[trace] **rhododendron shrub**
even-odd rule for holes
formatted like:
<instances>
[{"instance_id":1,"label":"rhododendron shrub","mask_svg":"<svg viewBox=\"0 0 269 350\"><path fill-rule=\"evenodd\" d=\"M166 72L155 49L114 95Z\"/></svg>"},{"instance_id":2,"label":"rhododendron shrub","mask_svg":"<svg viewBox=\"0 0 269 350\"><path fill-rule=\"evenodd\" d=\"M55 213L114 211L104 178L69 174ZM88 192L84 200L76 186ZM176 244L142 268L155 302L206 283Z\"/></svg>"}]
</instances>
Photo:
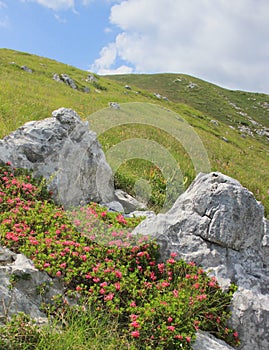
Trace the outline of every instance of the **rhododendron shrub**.
<instances>
[{"instance_id":1,"label":"rhododendron shrub","mask_svg":"<svg viewBox=\"0 0 269 350\"><path fill-rule=\"evenodd\" d=\"M72 297L84 304L87 313L87 304L95 305L100 311L119 321L119 331L140 349L190 349L196 333L199 329L208 331L232 345L239 344L237 332L226 327L229 316L229 305L236 286L232 286L227 292L222 291L215 278L211 278L199 267L192 262L177 261L173 252L167 261L160 261L159 246L147 236L135 236L130 234L130 229L139 223L141 219L129 219L118 213L112 213L94 203L67 212L55 205L46 191L44 182L35 180L26 172L2 165L0 169L0 225L1 244L32 259L37 268L45 271L54 278L59 278L66 286L66 295L54 297L53 306L45 305L44 309L56 313L72 306L67 305Z\"/></svg>"}]
</instances>

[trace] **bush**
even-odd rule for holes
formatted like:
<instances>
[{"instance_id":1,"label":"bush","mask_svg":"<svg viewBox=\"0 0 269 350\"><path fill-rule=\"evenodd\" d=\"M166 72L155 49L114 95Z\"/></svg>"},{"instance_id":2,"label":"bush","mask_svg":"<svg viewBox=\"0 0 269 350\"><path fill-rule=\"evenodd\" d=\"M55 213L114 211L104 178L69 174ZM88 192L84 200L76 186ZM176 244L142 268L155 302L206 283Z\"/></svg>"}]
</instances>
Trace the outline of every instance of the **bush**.
<instances>
[{"instance_id":1,"label":"bush","mask_svg":"<svg viewBox=\"0 0 269 350\"><path fill-rule=\"evenodd\" d=\"M159 260L159 246L147 236L133 236L128 231L140 222L138 218L128 219L120 214L112 213L94 203L84 207L67 212L55 205L46 192L42 181L36 183L29 174L2 165L0 179L1 183L0 202L1 208L0 221L1 225L0 232L1 243L17 252L23 253L32 260L37 268L45 271L52 277L61 279L66 287L66 295L56 296L53 305L43 306L49 315L65 314L64 310L69 309L68 303L72 297L79 298L87 313L89 303L93 305L113 321L117 320L119 333L140 349L190 349L198 329L207 330L232 345L239 344L237 333L227 328L226 324L230 315L228 309L235 287L232 285L229 291L225 292L221 290L216 280L207 276L205 272L194 264L175 260L176 254L172 253L170 258L164 263Z\"/></svg>"}]
</instances>

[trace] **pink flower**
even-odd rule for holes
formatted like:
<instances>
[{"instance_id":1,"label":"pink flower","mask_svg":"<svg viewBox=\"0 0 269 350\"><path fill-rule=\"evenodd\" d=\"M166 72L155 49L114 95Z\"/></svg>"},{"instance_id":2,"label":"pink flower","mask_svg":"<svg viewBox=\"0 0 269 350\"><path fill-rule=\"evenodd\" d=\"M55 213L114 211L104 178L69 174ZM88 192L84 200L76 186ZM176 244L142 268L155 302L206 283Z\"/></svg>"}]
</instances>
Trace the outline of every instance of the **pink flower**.
<instances>
[{"instance_id":1,"label":"pink flower","mask_svg":"<svg viewBox=\"0 0 269 350\"><path fill-rule=\"evenodd\" d=\"M178 297L178 290L173 290L173 293L174 297Z\"/></svg>"},{"instance_id":2,"label":"pink flower","mask_svg":"<svg viewBox=\"0 0 269 350\"><path fill-rule=\"evenodd\" d=\"M200 285L199 283L196 283L192 286L196 289L199 289Z\"/></svg>"},{"instance_id":3,"label":"pink flower","mask_svg":"<svg viewBox=\"0 0 269 350\"><path fill-rule=\"evenodd\" d=\"M76 288L76 292L77 290L78 292L82 290L83 289L79 286L77 286Z\"/></svg>"},{"instance_id":4,"label":"pink flower","mask_svg":"<svg viewBox=\"0 0 269 350\"><path fill-rule=\"evenodd\" d=\"M61 275L61 271L57 271L56 274L57 277L60 277Z\"/></svg>"},{"instance_id":5,"label":"pink flower","mask_svg":"<svg viewBox=\"0 0 269 350\"><path fill-rule=\"evenodd\" d=\"M151 272L150 275L151 280L153 280L153 281L157 279L157 278L154 272Z\"/></svg>"},{"instance_id":6,"label":"pink flower","mask_svg":"<svg viewBox=\"0 0 269 350\"><path fill-rule=\"evenodd\" d=\"M186 340L189 344L191 341L191 337L186 337Z\"/></svg>"},{"instance_id":7,"label":"pink flower","mask_svg":"<svg viewBox=\"0 0 269 350\"><path fill-rule=\"evenodd\" d=\"M114 297L114 293L109 293L108 295L104 297L104 300L107 301L108 300L112 300Z\"/></svg>"},{"instance_id":8,"label":"pink flower","mask_svg":"<svg viewBox=\"0 0 269 350\"><path fill-rule=\"evenodd\" d=\"M172 258L171 258L167 260L167 263L171 264L175 264L176 261Z\"/></svg>"},{"instance_id":9,"label":"pink flower","mask_svg":"<svg viewBox=\"0 0 269 350\"><path fill-rule=\"evenodd\" d=\"M62 268L66 268L66 264L67 265L64 261L64 263L60 264L61 269Z\"/></svg>"},{"instance_id":10,"label":"pink flower","mask_svg":"<svg viewBox=\"0 0 269 350\"><path fill-rule=\"evenodd\" d=\"M122 277L122 272L118 270L117 271L116 269L115 274L116 277L121 279Z\"/></svg>"},{"instance_id":11,"label":"pink flower","mask_svg":"<svg viewBox=\"0 0 269 350\"><path fill-rule=\"evenodd\" d=\"M162 281L162 285L161 283L162 287L167 287L171 284L165 281L163 283Z\"/></svg>"},{"instance_id":12,"label":"pink flower","mask_svg":"<svg viewBox=\"0 0 269 350\"><path fill-rule=\"evenodd\" d=\"M44 263L44 265L43 265L45 268L50 266L50 263Z\"/></svg>"},{"instance_id":13,"label":"pink flower","mask_svg":"<svg viewBox=\"0 0 269 350\"><path fill-rule=\"evenodd\" d=\"M137 320L138 316L139 315L131 314L130 317L132 321L133 321Z\"/></svg>"},{"instance_id":14,"label":"pink flower","mask_svg":"<svg viewBox=\"0 0 269 350\"><path fill-rule=\"evenodd\" d=\"M107 282L104 282L99 285L102 287L103 287L107 286Z\"/></svg>"},{"instance_id":15,"label":"pink flower","mask_svg":"<svg viewBox=\"0 0 269 350\"><path fill-rule=\"evenodd\" d=\"M105 217L107 214L107 212L102 212L101 215L103 217Z\"/></svg>"},{"instance_id":16,"label":"pink flower","mask_svg":"<svg viewBox=\"0 0 269 350\"><path fill-rule=\"evenodd\" d=\"M87 259L87 256L85 255L81 255L80 258L84 261L88 260Z\"/></svg>"},{"instance_id":17,"label":"pink flower","mask_svg":"<svg viewBox=\"0 0 269 350\"><path fill-rule=\"evenodd\" d=\"M238 332L234 332L233 335L236 339L238 336Z\"/></svg>"},{"instance_id":18,"label":"pink flower","mask_svg":"<svg viewBox=\"0 0 269 350\"><path fill-rule=\"evenodd\" d=\"M186 278L188 279L192 277L191 276L190 274L186 274L185 277Z\"/></svg>"},{"instance_id":19,"label":"pink flower","mask_svg":"<svg viewBox=\"0 0 269 350\"><path fill-rule=\"evenodd\" d=\"M158 263L158 269L160 273L163 273L164 271L165 266L164 263L160 263L159 265Z\"/></svg>"},{"instance_id":20,"label":"pink flower","mask_svg":"<svg viewBox=\"0 0 269 350\"><path fill-rule=\"evenodd\" d=\"M167 329L171 331L174 331L175 329L175 327L173 326L167 326Z\"/></svg>"},{"instance_id":21,"label":"pink flower","mask_svg":"<svg viewBox=\"0 0 269 350\"><path fill-rule=\"evenodd\" d=\"M114 283L114 287L115 285L116 290L120 290L121 287L119 282L115 282L117 283Z\"/></svg>"},{"instance_id":22,"label":"pink flower","mask_svg":"<svg viewBox=\"0 0 269 350\"><path fill-rule=\"evenodd\" d=\"M174 338L182 340L183 338L183 336L181 335L175 335L175 337Z\"/></svg>"},{"instance_id":23,"label":"pink flower","mask_svg":"<svg viewBox=\"0 0 269 350\"><path fill-rule=\"evenodd\" d=\"M136 307L137 306L135 302L133 300L130 304L130 307Z\"/></svg>"},{"instance_id":24,"label":"pink flower","mask_svg":"<svg viewBox=\"0 0 269 350\"><path fill-rule=\"evenodd\" d=\"M137 330L132 332L131 331L131 335L135 338L138 338L140 335L139 331Z\"/></svg>"},{"instance_id":25,"label":"pink flower","mask_svg":"<svg viewBox=\"0 0 269 350\"><path fill-rule=\"evenodd\" d=\"M138 322L136 321L134 321L129 325L135 328L140 328L140 326Z\"/></svg>"},{"instance_id":26,"label":"pink flower","mask_svg":"<svg viewBox=\"0 0 269 350\"><path fill-rule=\"evenodd\" d=\"M172 317L168 317L168 321L170 324L173 320L173 318Z\"/></svg>"},{"instance_id":27,"label":"pink flower","mask_svg":"<svg viewBox=\"0 0 269 350\"><path fill-rule=\"evenodd\" d=\"M170 254L171 258L174 258L178 255L176 254L178 253L174 252Z\"/></svg>"}]
</instances>

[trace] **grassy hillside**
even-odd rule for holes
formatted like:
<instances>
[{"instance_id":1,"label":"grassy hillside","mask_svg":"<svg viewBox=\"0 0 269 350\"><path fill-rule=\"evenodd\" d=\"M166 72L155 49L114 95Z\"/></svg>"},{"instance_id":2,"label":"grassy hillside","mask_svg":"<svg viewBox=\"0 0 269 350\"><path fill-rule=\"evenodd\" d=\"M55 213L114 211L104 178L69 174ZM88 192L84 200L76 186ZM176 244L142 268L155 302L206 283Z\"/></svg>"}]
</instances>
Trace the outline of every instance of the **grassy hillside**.
<instances>
[{"instance_id":1,"label":"grassy hillside","mask_svg":"<svg viewBox=\"0 0 269 350\"><path fill-rule=\"evenodd\" d=\"M43 119L50 116L52 111L61 107L74 108L82 118L90 120L93 130L98 131L95 113L107 107L109 102L114 101L120 103L138 102L158 106L165 112L156 115L157 124L171 111L179 116L179 119L167 117L167 124L176 132L180 130L180 118L184 119L201 139L209 157L211 170L220 171L239 180L243 185L250 189L266 208L266 214L269 214L269 144L267 136L260 136L269 126L269 95L226 90L193 77L179 74L135 75L100 77L95 76L96 81L86 81L88 72L45 58L5 49L0 49L0 138L4 137L27 121ZM112 146L129 139L151 140L160 145L173 157L180 167L185 188L195 178L195 169L189 153L177 137L147 122L147 113L143 114L144 122L121 125L102 133L99 139L106 153L111 152ZM148 204L159 211L162 207L165 197L165 188L168 179L163 175L157 165L138 155L135 159L128 158L117 170L115 178L116 185L134 194L136 181L143 179L151 185L151 196ZM75 90L52 79L54 74L68 74L75 82L79 89ZM111 108L100 114L100 121L104 113L110 118ZM21 66L28 66L34 72L30 73L23 70ZM85 87L91 91L85 92ZM124 86L131 85L129 89Z\"/></svg>"}]
</instances>

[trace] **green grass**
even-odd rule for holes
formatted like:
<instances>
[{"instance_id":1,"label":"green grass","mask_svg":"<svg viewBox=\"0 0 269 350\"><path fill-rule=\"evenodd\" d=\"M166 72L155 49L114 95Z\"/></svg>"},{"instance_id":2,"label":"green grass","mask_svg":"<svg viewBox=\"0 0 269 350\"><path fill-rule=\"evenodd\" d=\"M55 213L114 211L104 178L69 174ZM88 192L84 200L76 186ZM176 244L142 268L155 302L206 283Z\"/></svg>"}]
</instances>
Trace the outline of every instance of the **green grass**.
<instances>
[{"instance_id":1,"label":"green grass","mask_svg":"<svg viewBox=\"0 0 269 350\"><path fill-rule=\"evenodd\" d=\"M260 137L256 134L243 138L237 129L238 125L248 125L254 128L249 118L267 127L269 126L268 95L228 90L190 76L179 74L133 75L98 77L99 90L91 83L85 80L89 72L45 58L5 49L0 49L0 137L3 137L30 120L39 120L51 116L52 111L61 107L73 108L82 118L90 121L90 127L98 132L98 120L95 113L101 111L100 117L112 112L110 109L104 110L112 100L121 104L137 102L155 106L157 126L162 118L167 116L167 125L173 130L180 130L180 121L169 116L168 109L186 121L200 138L207 152L210 163L210 170L220 171L239 180L243 185L253 192L257 199L261 201L265 208L265 214L269 216L269 144L265 137ZM177 163L180 168L182 181L185 188L192 182L196 174L191 156L178 137L172 137L172 132L167 132L158 127L144 123L150 119L145 112L139 123L131 124L124 124L124 118L121 124L100 134L99 139L108 158L113 146L131 138L154 141L158 145L162 146ZM117 169L115 176L115 185L135 195L136 184L142 179L149 183L151 195L148 202L149 206L157 211L162 210L166 197L164 186L171 180L160 171L157 162L151 162L138 155L133 159L126 159ZM80 88L89 87L90 93L75 90L52 79L54 73L67 73ZM169 101L158 99L153 95L154 91L168 97ZM32 74L22 71L20 66L25 65L33 70ZM124 89L124 84L129 84L133 90ZM191 82L198 85L193 88L188 87ZM212 123L212 119L218 121L218 126ZM223 141L223 137L229 141ZM241 115L246 112L247 116Z\"/></svg>"}]
</instances>

